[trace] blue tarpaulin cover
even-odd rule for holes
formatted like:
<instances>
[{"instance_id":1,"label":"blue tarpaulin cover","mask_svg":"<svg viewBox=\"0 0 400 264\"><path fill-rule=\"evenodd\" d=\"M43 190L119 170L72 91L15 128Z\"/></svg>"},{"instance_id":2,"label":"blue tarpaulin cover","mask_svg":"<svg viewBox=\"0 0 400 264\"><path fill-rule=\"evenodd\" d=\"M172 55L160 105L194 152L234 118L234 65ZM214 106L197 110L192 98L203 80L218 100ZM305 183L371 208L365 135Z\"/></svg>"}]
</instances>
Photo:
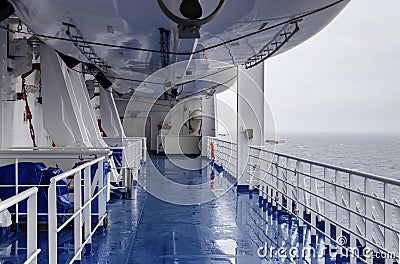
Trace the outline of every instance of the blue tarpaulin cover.
<instances>
[{"instance_id":1,"label":"blue tarpaulin cover","mask_svg":"<svg viewBox=\"0 0 400 264\"><path fill-rule=\"evenodd\" d=\"M122 149L116 149L112 151L112 154L114 161L115 164L118 169L117 169L119 173L121 166L122 168Z\"/></svg>"},{"instance_id":2,"label":"blue tarpaulin cover","mask_svg":"<svg viewBox=\"0 0 400 264\"><path fill-rule=\"evenodd\" d=\"M18 165L18 185L50 185L50 178L51 178L62 173L62 170L58 168L47 168L45 164L41 163L21 162ZM70 197L68 189L68 185L66 180L57 181L57 213L67 213L70 207ZM0 167L0 185L16 185L15 178L15 164L12 164ZM47 193L48 187L38 187L38 213L47 213L48 209L48 195ZM16 195L15 187L0 187L0 198L4 200ZM19 204L19 213L26 213L27 204L26 200ZM21 192L32 187L19 187L18 191ZM12 213L15 213L15 205L8 210ZM38 220L47 220L46 216L40 216Z\"/></svg>"}]
</instances>

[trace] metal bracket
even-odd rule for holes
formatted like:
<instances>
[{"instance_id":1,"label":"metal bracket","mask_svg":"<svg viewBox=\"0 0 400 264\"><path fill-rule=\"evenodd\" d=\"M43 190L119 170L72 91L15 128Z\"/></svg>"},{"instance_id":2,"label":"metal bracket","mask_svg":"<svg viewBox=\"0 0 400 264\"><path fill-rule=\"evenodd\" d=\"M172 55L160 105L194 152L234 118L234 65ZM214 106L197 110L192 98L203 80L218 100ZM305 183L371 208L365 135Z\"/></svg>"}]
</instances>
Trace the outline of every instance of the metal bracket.
<instances>
[{"instance_id":1,"label":"metal bracket","mask_svg":"<svg viewBox=\"0 0 400 264\"><path fill-rule=\"evenodd\" d=\"M212 13L206 17L201 19L186 19L179 17L171 12L162 0L157 0L160 8L167 17L171 20L178 24L179 32L179 39L187 39L200 38L200 33L199 31L201 26L209 22L217 16L223 8L225 4L226 0L220 0L218 5Z\"/></svg>"}]
</instances>

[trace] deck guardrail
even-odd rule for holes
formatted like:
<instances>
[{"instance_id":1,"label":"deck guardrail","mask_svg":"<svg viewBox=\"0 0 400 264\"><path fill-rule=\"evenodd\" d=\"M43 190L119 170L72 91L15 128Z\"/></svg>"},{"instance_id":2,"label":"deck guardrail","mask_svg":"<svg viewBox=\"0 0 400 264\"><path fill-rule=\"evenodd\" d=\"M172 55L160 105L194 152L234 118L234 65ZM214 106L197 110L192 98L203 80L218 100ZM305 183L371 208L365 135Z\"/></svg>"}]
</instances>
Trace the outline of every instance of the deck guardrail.
<instances>
[{"instance_id":1,"label":"deck guardrail","mask_svg":"<svg viewBox=\"0 0 400 264\"><path fill-rule=\"evenodd\" d=\"M208 155L207 155L209 159L213 159L218 164L224 167L225 170L232 176L236 178L237 170L237 144L226 140L217 139L209 136L207 145L208 147ZM214 146L214 153L212 153L211 147L212 143Z\"/></svg>"},{"instance_id":2,"label":"deck guardrail","mask_svg":"<svg viewBox=\"0 0 400 264\"><path fill-rule=\"evenodd\" d=\"M33 187L29 189L17 194L16 195L5 200L0 202L0 212L4 211L10 207L15 205L24 200L27 199L27 259L24 263L26 264L31 263L37 264L37 255L41 252L41 249L38 249L37 245L37 196L38 188Z\"/></svg>"},{"instance_id":3,"label":"deck guardrail","mask_svg":"<svg viewBox=\"0 0 400 264\"><path fill-rule=\"evenodd\" d=\"M99 197L98 206L105 204L106 192L93 194L93 186L105 190L108 186L103 184L103 179L99 174L103 175L103 163L98 160L108 160L110 153L110 148L88 148L46 148L33 150L24 148L5 150L0 151L0 162L3 164L14 162L15 166L15 185L0 185L0 190L4 187L11 187L15 188L16 195L20 193L20 188L35 187L48 187L48 203L49 208L47 213L34 213L39 216L48 216L49 226L51 219L55 220L57 226L57 217L71 217L66 221L70 223L77 213L57 213L57 210L52 207L57 203L57 198L54 194L51 188L55 188L56 184L52 187L52 182L48 185L25 185L19 183L18 167L21 161L31 161L35 162L39 161L43 162L47 165L55 166L57 164L64 163L64 166L71 167L81 159L89 160L89 162L56 176L58 182L61 175L71 174L71 171L82 170L91 164L99 163L96 175L94 179L84 183L84 189L90 184L92 192L89 198ZM18 226L20 216L29 214L19 212L18 203L15 206L15 223ZM102 215L101 220L96 228L103 225L103 220L106 216L103 208L96 213L89 212L92 215ZM57 242L49 243L49 255L52 247L57 248ZM90 193L84 190L84 199L88 198L85 195ZM74 176L74 184L81 184L80 181L76 181ZM101 157L93 161L93 156L99 156ZM75 202L76 200L74 191L74 207L76 206ZM88 217L88 212L86 209L85 216ZM50 204L53 210L50 213ZM49 263L57 263L50 260ZM54 181L54 176L50 181ZM75 187L74 190L80 190ZM31 230L37 230L37 227ZM90 244L90 241L85 244ZM90 223L88 221L84 223ZM67 225L64 223L64 227Z\"/></svg>"},{"instance_id":4,"label":"deck guardrail","mask_svg":"<svg viewBox=\"0 0 400 264\"><path fill-rule=\"evenodd\" d=\"M325 237L325 246L338 245L348 249L353 256L350 260L353 264L357 261L372 263L374 258L385 259L385 263L399 263L400 248L399 244L400 230L400 180L392 179L358 171L273 152L264 147L253 146L249 148L249 158L246 171L249 175L249 189L258 189L260 199L278 211L285 211L299 219L299 225L309 226L313 235L317 232ZM227 160L235 159L228 154L234 155L235 144L214 138L209 140L214 143L216 148L223 148L215 151L215 161L221 165L225 166ZM346 237L346 243L337 240Z\"/></svg>"},{"instance_id":5,"label":"deck guardrail","mask_svg":"<svg viewBox=\"0 0 400 264\"><path fill-rule=\"evenodd\" d=\"M111 150L122 150L122 166L118 167L113 164L111 170L117 175L119 169L119 174L118 181L122 179L123 186L119 187L125 190L129 197L132 192L133 186L138 179L137 179L142 163L146 162L147 149L146 144L146 138L134 137L123 137L118 138L105 138L105 141L109 146Z\"/></svg>"},{"instance_id":6,"label":"deck guardrail","mask_svg":"<svg viewBox=\"0 0 400 264\"><path fill-rule=\"evenodd\" d=\"M73 221L74 229L73 233L74 241L74 252L75 254L69 263L81 260L82 252L85 247L90 249L91 239L96 230L102 225L107 215L104 207L106 196L106 185L103 181L103 162L105 158L104 156L83 164L73 169L52 178L49 189L48 230L49 254L49 263L58 263L58 256L57 252L58 242L57 236L63 229ZM74 214L67 219L62 225L58 227L57 223L57 198L56 194L57 182L73 175L74 189L74 198L73 202ZM98 167L93 182L91 178L91 166L98 163ZM98 198L98 212L93 214L92 207L92 202ZM97 214L98 219L96 226L92 229L92 216ZM83 173L83 187L82 184L82 171Z\"/></svg>"},{"instance_id":7,"label":"deck guardrail","mask_svg":"<svg viewBox=\"0 0 400 264\"><path fill-rule=\"evenodd\" d=\"M12 163L15 165L15 185L0 185L0 189L9 187L15 188L16 195L20 192L20 188L39 187L49 187L49 185L42 185L36 184L32 185L28 184L20 184L18 170L20 162L44 162L48 166L56 167L60 164L71 168L79 159L92 160L94 156L106 156L110 154L110 149L106 148L93 148L86 147L82 148L43 148L32 150L32 148L19 148L4 150L0 150L0 163L4 165ZM19 207L17 203L15 213L15 222L18 227L19 221L19 216L26 215L26 213L19 212ZM47 213L38 213L39 216L47 216ZM71 215L67 213L63 215Z\"/></svg>"}]
</instances>

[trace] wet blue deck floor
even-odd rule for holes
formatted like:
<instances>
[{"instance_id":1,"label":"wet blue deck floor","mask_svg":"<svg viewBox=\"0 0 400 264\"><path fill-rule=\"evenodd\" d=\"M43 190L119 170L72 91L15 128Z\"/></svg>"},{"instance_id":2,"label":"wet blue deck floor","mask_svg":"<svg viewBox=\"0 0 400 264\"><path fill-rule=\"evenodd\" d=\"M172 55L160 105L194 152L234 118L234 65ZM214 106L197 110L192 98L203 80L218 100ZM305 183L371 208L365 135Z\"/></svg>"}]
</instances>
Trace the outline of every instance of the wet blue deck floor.
<instances>
[{"instance_id":1,"label":"wet blue deck floor","mask_svg":"<svg viewBox=\"0 0 400 264\"><path fill-rule=\"evenodd\" d=\"M259 203L258 194L236 193L236 188L231 188L220 197L202 204L190 205L178 205L169 203L156 198L145 191L146 187L138 186L135 199L130 200L120 199L112 199L108 205L108 227L104 234L97 234L93 237L92 252L82 257L82 263L220 263L235 263L239 264L262 263L290 263L289 259L268 256L264 258L259 257L259 248L264 246L265 242L270 246L279 247L297 246L308 243L309 231L305 230L305 235L299 235L296 221L292 222L276 217L276 213L269 211ZM162 156L153 156L152 158L158 169L168 178L176 182L193 184L206 183L209 188L203 192L218 192L218 188L232 186L227 177L223 177L208 166L201 170L183 170L173 164ZM25 256L23 247L27 244L23 233L7 238L3 238L0 242L0 263L22 263ZM59 235L59 263L68 263L73 253L73 242L71 234ZM39 231L40 239L39 245L43 251L39 256L39 263L47 263L47 246L45 241L47 237L46 231ZM146 168L140 173L140 177L150 177ZM179 192L172 194L179 197ZM300 258L294 262L302 262Z\"/></svg>"}]
</instances>

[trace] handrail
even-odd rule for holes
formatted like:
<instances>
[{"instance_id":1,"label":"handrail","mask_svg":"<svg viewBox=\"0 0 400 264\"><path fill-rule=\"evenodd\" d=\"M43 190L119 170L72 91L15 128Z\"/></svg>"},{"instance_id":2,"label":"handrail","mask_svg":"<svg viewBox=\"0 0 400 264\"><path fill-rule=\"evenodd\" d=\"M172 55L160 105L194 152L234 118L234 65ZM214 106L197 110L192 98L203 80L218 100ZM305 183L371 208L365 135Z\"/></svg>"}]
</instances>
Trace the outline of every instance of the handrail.
<instances>
[{"instance_id":1,"label":"handrail","mask_svg":"<svg viewBox=\"0 0 400 264\"><path fill-rule=\"evenodd\" d=\"M50 181L52 183L59 181L73 175L74 174L81 171L83 169L99 162L105 159L105 157L103 156L89 162L84 163L80 165L75 168L63 173L51 178Z\"/></svg>"},{"instance_id":2,"label":"handrail","mask_svg":"<svg viewBox=\"0 0 400 264\"><path fill-rule=\"evenodd\" d=\"M104 184L103 172L103 161L107 157L103 156L82 164L73 169L51 178L48 193L49 198L48 213L48 225L49 263L57 263L58 255L57 244L58 238L58 233L73 221L74 255L69 263L72 263L76 260L81 260L82 251L85 246L92 243L92 237L95 231L104 224L104 220L107 215L103 207L106 200L106 192L107 185ZM57 182L66 178L73 175L74 197L74 213L59 228L57 222ZM94 178L92 181L91 166L95 164L99 164ZM96 198L98 202L97 206L98 214L92 212L92 203ZM97 219L96 226L92 230L92 216L97 215ZM83 185L82 183L83 176Z\"/></svg>"},{"instance_id":3,"label":"handrail","mask_svg":"<svg viewBox=\"0 0 400 264\"><path fill-rule=\"evenodd\" d=\"M33 187L29 189L17 194L16 195L5 200L0 202L0 212L1 212L14 205L15 205L24 200L27 199L27 260L23 263L32 263L37 264L37 257L41 250L37 248L37 197L38 187Z\"/></svg>"},{"instance_id":4,"label":"handrail","mask_svg":"<svg viewBox=\"0 0 400 264\"><path fill-rule=\"evenodd\" d=\"M21 148L15 148L0 150L0 161L7 160L15 160L15 185L0 185L0 188L9 187L15 187L16 194L20 193L19 192L19 188L24 187L48 187L49 185L30 184L26 184L20 185L18 181L18 167L20 162L26 160L32 161L35 160L42 160L44 159L49 161L52 160L71 161L80 157L93 159L92 154L100 156L101 155L107 156L110 152L109 148L100 147L96 147L68 148L45 148L39 149L25 148ZM18 226L19 220L19 216L25 214L19 212L19 206L17 203L15 206L16 223ZM41 214L41 213L37 215L48 215L46 214Z\"/></svg>"},{"instance_id":5,"label":"handrail","mask_svg":"<svg viewBox=\"0 0 400 264\"><path fill-rule=\"evenodd\" d=\"M400 205L397 201L400 188L400 180L376 175L351 169L275 152L271 150L266 146L249 146L248 153L247 169L249 190L258 189L259 200L269 210L285 211L297 217L300 225L311 227L311 235L315 237L317 231L325 236L325 245L336 244L340 236L347 236L348 242L347 248L353 256L350 260L353 264L357 260L367 263L372 263L373 257L352 252L359 244L380 256L384 254L398 260L400 252ZM211 157L229 173L230 159L234 160L237 154L233 151L235 143L215 138L210 138L209 142L215 142L215 157ZM212 146L208 146L209 153Z\"/></svg>"},{"instance_id":6,"label":"handrail","mask_svg":"<svg viewBox=\"0 0 400 264\"><path fill-rule=\"evenodd\" d=\"M33 187L18 194L14 196L2 201L0 201L0 212L5 210L10 207L28 198L34 194L38 192L38 188L34 187Z\"/></svg>"},{"instance_id":7,"label":"handrail","mask_svg":"<svg viewBox=\"0 0 400 264\"><path fill-rule=\"evenodd\" d=\"M400 187L400 180L385 177L373 174L350 169L321 162L314 161L289 155L276 152L265 149L265 147L261 146L250 146L251 149L253 149L265 152L286 158L292 159L297 161L311 164L317 166L323 167L334 170L340 171L345 173L349 173L355 175L369 178L375 180L382 181L395 185L399 185Z\"/></svg>"}]
</instances>

